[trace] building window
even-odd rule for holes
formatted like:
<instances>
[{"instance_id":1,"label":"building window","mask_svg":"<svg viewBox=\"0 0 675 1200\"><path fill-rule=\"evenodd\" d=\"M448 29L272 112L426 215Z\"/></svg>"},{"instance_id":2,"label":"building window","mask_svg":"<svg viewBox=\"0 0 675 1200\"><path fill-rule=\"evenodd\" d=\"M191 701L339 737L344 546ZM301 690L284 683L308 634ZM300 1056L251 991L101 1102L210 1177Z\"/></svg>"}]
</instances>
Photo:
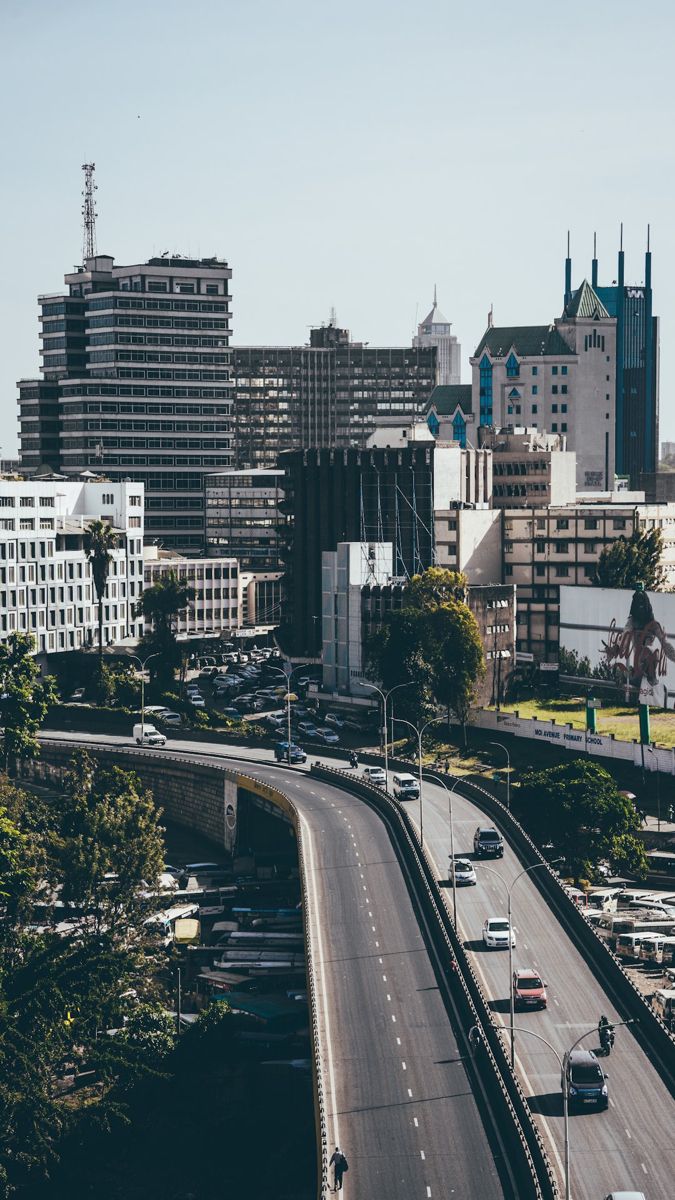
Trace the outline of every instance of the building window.
<instances>
[{"instance_id":1,"label":"building window","mask_svg":"<svg viewBox=\"0 0 675 1200\"><path fill-rule=\"evenodd\" d=\"M553 421L551 428L553 433L558 431L557 423Z\"/></svg>"},{"instance_id":2,"label":"building window","mask_svg":"<svg viewBox=\"0 0 675 1200\"><path fill-rule=\"evenodd\" d=\"M532 390L532 395L534 396L538 395L538 386L534 385L531 390Z\"/></svg>"},{"instance_id":3,"label":"building window","mask_svg":"<svg viewBox=\"0 0 675 1200\"><path fill-rule=\"evenodd\" d=\"M506 564L504 568L504 573L507 578L513 575L513 566L510 564Z\"/></svg>"},{"instance_id":4,"label":"building window","mask_svg":"<svg viewBox=\"0 0 675 1200\"><path fill-rule=\"evenodd\" d=\"M558 393L558 387L557 385L553 385L551 389L553 395L557 395Z\"/></svg>"},{"instance_id":5,"label":"building window","mask_svg":"<svg viewBox=\"0 0 675 1200\"><path fill-rule=\"evenodd\" d=\"M532 414L537 414L538 410L538 405L536 404L532 404Z\"/></svg>"},{"instance_id":6,"label":"building window","mask_svg":"<svg viewBox=\"0 0 675 1200\"><path fill-rule=\"evenodd\" d=\"M560 411L563 413L567 413L568 409L566 403L562 403L560 407Z\"/></svg>"},{"instance_id":7,"label":"building window","mask_svg":"<svg viewBox=\"0 0 675 1200\"><path fill-rule=\"evenodd\" d=\"M562 385L561 386L561 394L566 395L568 394L568 388L566 384Z\"/></svg>"},{"instance_id":8,"label":"building window","mask_svg":"<svg viewBox=\"0 0 675 1200\"><path fill-rule=\"evenodd\" d=\"M558 411L558 404L556 404L558 403L552 404L551 409L552 413L557 413Z\"/></svg>"},{"instance_id":9,"label":"building window","mask_svg":"<svg viewBox=\"0 0 675 1200\"><path fill-rule=\"evenodd\" d=\"M626 529L626 522L625 518L616 518L613 522L613 527L615 530L622 529Z\"/></svg>"},{"instance_id":10,"label":"building window","mask_svg":"<svg viewBox=\"0 0 675 1200\"><path fill-rule=\"evenodd\" d=\"M597 518L586 518L584 522L584 528L587 530L594 530L598 528L598 522Z\"/></svg>"},{"instance_id":11,"label":"building window","mask_svg":"<svg viewBox=\"0 0 675 1200\"><path fill-rule=\"evenodd\" d=\"M492 425L493 401L493 369L489 357L485 354L479 363L479 379L480 425Z\"/></svg>"},{"instance_id":12,"label":"building window","mask_svg":"<svg viewBox=\"0 0 675 1200\"><path fill-rule=\"evenodd\" d=\"M568 367L564 365L561 368L561 374L565 376L568 374Z\"/></svg>"},{"instance_id":13,"label":"building window","mask_svg":"<svg viewBox=\"0 0 675 1200\"><path fill-rule=\"evenodd\" d=\"M557 578L564 577L568 577L569 573L569 567L566 565L561 565L555 567L555 574Z\"/></svg>"},{"instance_id":14,"label":"building window","mask_svg":"<svg viewBox=\"0 0 675 1200\"><path fill-rule=\"evenodd\" d=\"M565 530L569 529L569 518L558 518L556 521L556 530Z\"/></svg>"},{"instance_id":15,"label":"building window","mask_svg":"<svg viewBox=\"0 0 675 1200\"><path fill-rule=\"evenodd\" d=\"M141 497L137 495L129 496L129 506L141 507Z\"/></svg>"},{"instance_id":16,"label":"building window","mask_svg":"<svg viewBox=\"0 0 675 1200\"><path fill-rule=\"evenodd\" d=\"M558 376L558 366L554 365L553 367L552 365L552 375L556 376L557 374Z\"/></svg>"},{"instance_id":17,"label":"building window","mask_svg":"<svg viewBox=\"0 0 675 1200\"><path fill-rule=\"evenodd\" d=\"M506 362L506 372L507 378L517 378L520 373L520 368L519 363L516 357L512 352Z\"/></svg>"},{"instance_id":18,"label":"building window","mask_svg":"<svg viewBox=\"0 0 675 1200\"><path fill-rule=\"evenodd\" d=\"M567 424L568 423L565 422L561 423L561 432L566 433L568 428Z\"/></svg>"},{"instance_id":19,"label":"building window","mask_svg":"<svg viewBox=\"0 0 675 1200\"><path fill-rule=\"evenodd\" d=\"M544 565L538 564L535 569L535 573L537 577L544 577L546 572L546 568Z\"/></svg>"},{"instance_id":20,"label":"building window","mask_svg":"<svg viewBox=\"0 0 675 1200\"><path fill-rule=\"evenodd\" d=\"M466 448L466 423L462 414L458 410L453 419L453 436L455 441L459 443L462 448Z\"/></svg>"},{"instance_id":21,"label":"building window","mask_svg":"<svg viewBox=\"0 0 675 1200\"><path fill-rule=\"evenodd\" d=\"M532 375L537 377L538 373L538 368L536 365L532 367Z\"/></svg>"}]
</instances>

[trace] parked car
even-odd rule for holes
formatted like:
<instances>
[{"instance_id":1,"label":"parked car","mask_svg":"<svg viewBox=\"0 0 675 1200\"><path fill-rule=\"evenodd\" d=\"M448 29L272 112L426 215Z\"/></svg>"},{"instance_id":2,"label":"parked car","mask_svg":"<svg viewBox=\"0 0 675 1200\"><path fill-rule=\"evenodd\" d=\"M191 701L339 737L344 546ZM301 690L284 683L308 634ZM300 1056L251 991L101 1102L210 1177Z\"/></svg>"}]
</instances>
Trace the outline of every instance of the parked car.
<instances>
[{"instance_id":1,"label":"parked car","mask_svg":"<svg viewBox=\"0 0 675 1200\"><path fill-rule=\"evenodd\" d=\"M473 842L474 854L477 858L490 857L503 857L504 849L502 837L494 827L477 827L474 836Z\"/></svg>"},{"instance_id":2,"label":"parked car","mask_svg":"<svg viewBox=\"0 0 675 1200\"><path fill-rule=\"evenodd\" d=\"M521 968L514 971L512 981L514 1005L515 1010L522 1010L530 1008L538 1008L543 1009L547 1007L547 1001L546 984L541 978L538 972L528 968Z\"/></svg>"},{"instance_id":3,"label":"parked car","mask_svg":"<svg viewBox=\"0 0 675 1200\"><path fill-rule=\"evenodd\" d=\"M290 763L306 763L307 755L304 749L293 743L290 744ZM275 757L278 762L289 762L289 745L287 741L281 741L275 747Z\"/></svg>"},{"instance_id":4,"label":"parked car","mask_svg":"<svg viewBox=\"0 0 675 1200\"><path fill-rule=\"evenodd\" d=\"M561 1075L561 1088L567 1092L569 1106L594 1104L598 1109L608 1109L608 1089L606 1081L607 1077L593 1051L577 1048L571 1051L567 1057L565 1074Z\"/></svg>"},{"instance_id":5,"label":"parked car","mask_svg":"<svg viewBox=\"0 0 675 1200\"><path fill-rule=\"evenodd\" d=\"M311 721L303 720L298 723L298 731L306 737L315 737L317 733L317 728Z\"/></svg>"},{"instance_id":6,"label":"parked car","mask_svg":"<svg viewBox=\"0 0 675 1200\"><path fill-rule=\"evenodd\" d=\"M345 725L344 719L339 714L331 713L327 713L324 719L326 725L331 726L338 731L343 729Z\"/></svg>"},{"instance_id":7,"label":"parked car","mask_svg":"<svg viewBox=\"0 0 675 1200\"><path fill-rule=\"evenodd\" d=\"M451 859L449 863L449 875L451 880L454 874L455 886L476 885L477 881L475 869L472 864L467 858Z\"/></svg>"},{"instance_id":8,"label":"parked car","mask_svg":"<svg viewBox=\"0 0 675 1200\"><path fill-rule=\"evenodd\" d=\"M241 719L241 714L238 709L233 706L226 706L220 709L221 714L229 719Z\"/></svg>"},{"instance_id":9,"label":"parked car","mask_svg":"<svg viewBox=\"0 0 675 1200\"><path fill-rule=\"evenodd\" d=\"M363 777L368 781L379 786L385 786L386 782L386 776L383 768L376 766L365 766L362 772Z\"/></svg>"},{"instance_id":10,"label":"parked car","mask_svg":"<svg viewBox=\"0 0 675 1200\"><path fill-rule=\"evenodd\" d=\"M204 668L200 671L199 678L208 680L212 679L218 675L218 670L217 666L212 666Z\"/></svg>"},{"instance_id":11,"label":"parked car","mask_svg":"<svg viewBox=\"0 0 675 1200\"><path fill-rule=\"evenodd\" d=\"M80 702L84 701L85 693L85 688L77 688L72 693L69 698L69 702L74 703Z\"/></svg>"},{"instance_id":12,"label":"parked car","mask_svg":"<svg viewBox=\"0 0 675 1200\"><path fill-rule=\"evenodd\" d=\"M318 727L314 736L324 744L327 745L339 745L340 740L338 735L334 730L329 727Z\"/></svg>"},{"instance_id":13,"label":"parked car","mask_svg":"<svg viewBox=\"0 0 675 1200\"><path fill-rule=\"evenodd\" d=\"M191 693L188 697L189 702L194 708L199 709L205 709L206 706L203 697L199 694Z\"/></svg>"},{"instance_id":14,"label":"parked car","mask_svg":"<svg viewBox=\"0 0 675 1200\"><path fill-rule=\"evenodd\" d=\"M484 944L487 948L508 949L510 940L511 947L515 947L516 943L515 932L510 928L508 919L492 917L485 920L483 927L482 935Z\"/></svg>"},{"instance_id":15,"label":"parked car","mask_svg":"<svg viewBox=\"0 0 675 1200\"><path fill-rule=\"evenodd\" d=\"M182 726L183 721L181 714L171 711L164 711L159 718L164 724L171 726Z\"/></svg>"}]
</instances>

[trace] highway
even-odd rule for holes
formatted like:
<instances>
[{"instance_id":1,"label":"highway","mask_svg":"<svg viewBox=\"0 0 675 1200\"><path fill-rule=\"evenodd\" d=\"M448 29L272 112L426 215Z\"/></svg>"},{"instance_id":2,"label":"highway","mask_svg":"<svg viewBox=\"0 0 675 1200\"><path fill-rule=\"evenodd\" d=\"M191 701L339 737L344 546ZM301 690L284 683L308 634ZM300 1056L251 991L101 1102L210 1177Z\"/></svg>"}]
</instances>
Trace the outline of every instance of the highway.
<instances>
[{"instance_id":1,"label":"highway","mask_svg":"<svg viewBox=\"0 0 675 1200\"><path fill-rule=\"evenodd\" d=\"M627 1027L618 1029L611 1057L601 1059L608 1075L609 1107L607 1112L586 1111L570 1114L572 1200L598 1200L614 1189L643 1190L648 1200L668 1200L675 1195L675 1101ZM513 967L535 967L548 985L549 1005L547 1011L516 1013L515 1024L543 1035L562 1055L585 1030L597 1025L600 1014L621 1020L586 963L543 900L530 875L523 875L514 886L512 897L513 923L518 943L513 952ZM506 842L504 858L487 861L488 870L476 861L477 886L457 888L459 928L495 1012L495 1020L509 1026L508 950L484 950L480 934L486 916L507 916L507 889L523 867ZM547 1142L557 1173L562 1177L563 1131L560 1068L551 1050L528 1034L516 1034L517 1068ZM437 865L439 878L447 878L450 843L447 793L443 787L424 782L424 844ZM455 856L462 853L472 858L473 834L477 825L493 823L456 791L453 798ZM598 1049L596 1034L582 1041L583 1048ZM410 816L417 824L419 803L407 804ZM451 891L445 895L451 907Z\"/></svg>"},{"instance_id":2,"label":"highway","mask_svg":"<svg viewBox=\"0 0 675 1200\"><path fill-rule=\"evenodd\" d=\"M301 819L314 928L320 930L315 949L322 1019L320 1024L329 1138L343 1149L349 1162L342 1193L346 1200L353 1197L416 1200L477 1197L488 1200L515 1196L508 1174L508 1149L491 1126L488 1134L472 1088L463 1036L458 1047L401 869L382 821L364 803L340 790L317 782L304 771L264 765L269 752L256 751L259 763L239 762L241 771L285 790L297 806ZM220 747L171 739L166 752L195 754L223 765ZM48 733L49 740L110 745L135 749L128 738Z\"/></svg>"}]
</instances>

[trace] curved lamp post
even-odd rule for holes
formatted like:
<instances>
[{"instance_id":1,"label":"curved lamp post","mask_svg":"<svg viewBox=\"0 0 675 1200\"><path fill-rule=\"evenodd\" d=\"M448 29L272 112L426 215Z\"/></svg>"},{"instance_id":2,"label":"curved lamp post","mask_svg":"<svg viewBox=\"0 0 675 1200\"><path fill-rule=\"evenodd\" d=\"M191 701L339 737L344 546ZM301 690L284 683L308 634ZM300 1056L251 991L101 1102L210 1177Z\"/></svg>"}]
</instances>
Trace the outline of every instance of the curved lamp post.
<instances>
[{"instance_id":1,"label":"curved lamp post","mask_svg":"<svg viewBox=\"0 0 675 1200\"><path fill-rule=\"evenodd\" d=\"M507 797L507 807L510 811L510 755L506 746L501 743L490 741L489 745L497 747L503 750L506 755L507 763L507 777L506 781Z\"/></svg>"},{"instance_id":2,"label":"curved lamp post","mask_svg":"<svg viewBox=\"0 0 675 1200\"><path fill-rule=\"evenodd\" d=\"M287 719L287 759L289 766L291 763L291 702L290 681L291 677L296 670L306 669L306 664L299 664L288 671L280 667L272 667L268 669L280 674L286 679L286 697Z\"/></svg>"},{"instance_id":3,"label":"curved lamp post","mask_svg":"<svg viewBox=\"0 0 675 1200\"><path fill-rule=\"evenodd\" d=\"M388 752L387 729L387 702L389 697L398 689L414 685L414 681L407 681L397 685L385 692L374 684L361 680L359 686L375 690L382 699L383 709L383 720L384 754L385 764L384 768L385 772L385 791L389 791L388 776Z\"/></svg>"},{"instance_id":4,"label":"curved lamp post","mask_svg":"<svg viewBox=\"0 0 675 1200\"><path fill-rule=\"evenodd\" d=\"M162 656L160 652L155 652L147 657L145 660L141 660L137 655L128 655L127 657L137 662L141 668L141 725L144 731L145 697L145 671L147 664L151 659Z\"/></svg>"},{"instance_id":5,"label":"curved lamp post","mask_svg":"<svg viewBox=\"0 0 675 1200\"><path fill-rule=\"evenodd\" d=\"M419 785L420 823L420 845L423 850L424 845L423 828L422 785L423 774L422 761L422 740L425 730L432 724L446 719L445 714L432 718L419 728L407 720L399 718L395 718L395 723L404 723L416 733L418 741L418 763Z\"/></svg>"}]
</instances>

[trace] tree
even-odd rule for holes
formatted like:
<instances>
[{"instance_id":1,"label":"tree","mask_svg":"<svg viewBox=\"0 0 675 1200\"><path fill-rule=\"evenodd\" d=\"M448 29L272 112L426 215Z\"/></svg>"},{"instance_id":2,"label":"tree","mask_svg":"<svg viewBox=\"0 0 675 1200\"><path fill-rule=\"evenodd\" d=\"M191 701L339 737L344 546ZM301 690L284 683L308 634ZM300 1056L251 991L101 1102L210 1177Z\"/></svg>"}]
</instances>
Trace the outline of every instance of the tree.
<instances>
[{"instance_id":1,"label":"tree","mask_svg":"<svg viewBox=\"0 0 675 1200\"><path fill-rule=\"evenodd\" d=\"M195 593L193 588L181 580L172 571L163 576L150 587L144 590L136 607L136 615L141 616L152 625L152 632L143 638L143 648L148 654L159 655L153 662L151 674L158 676L166 687L173 680L175 669L179 666L181 657L176 638L177 618L193 600Z\"/></svg>"},{"instance_id":2,"label":"tree","mask_svg":"<svg viewBox=\"0 0 675 1200\"><path fill-rule=\"evenodd\" d=\"M466 580L461 574L439 568L430 568L421 575L413 577L406 589L402 608L392 613L380 630L371 636L366 645L366 664L370 673L381 680L387 690L399 683L415 680L417 687L402 689L397 695L397 711L414 712L416 721L441 703L465 726L475 694L476 683L485 671L480 633L476 621L465 602Z\"/></svg>"},{"instance_id":3,"label":"tree","mask_svg":"<svg viewBox=\"0 0 675 1200\"><path fill-rule=\"evenodd\" d=\"M108 524L100 519L94 519L89 523L85 535L85 547L91 567L97 601L98 617L99 664L101 668L103 661L103 605L112 559L112 552L116 547L118 543L117 535Z\"/></svg>"},{"instance_id":4,"label":"tree","mask_svg":"<svg viewBox=\"0 0 675 1200\"><path fill-rule=\"evenodd\" d=\"M39 752L39 745L36 734L50 706L55 700L56 696L53 677L40 678L39 668L34 658L35 642L31 634L11 633L7 641L0 644L0 711L4 732L4 756L5 770L15 771L17 759L35 757Z\"/></svg>"},{"instance_id":5,"label":"tree","mask_svg":"<svg viewBox=\"0 0 675 1200\"><path fill-rule=\"evenodd\" d=\"M638 582L642 582L646 590L654 591L662 588L666 577L665 572L661 564L663 547L661 529L656 528L642 531L637 529L627 538L621 537L604 548L600 556L592 581L594 587L634 589Z\"/></svg>"},{"instance_id":6,"label":"tree","mask_svg":"<svg viewBox=\"0 0 675 1200\"><path fill-rule=\"evenodd\" d=\"M603 858L618 858L630 851L630 845L622 839L635 837L639 828L639 818L632 802L619 788L607 770L594 762L581 758L540 771L528 771L523 776L521 786L515 790L512 806L528 831L540 845L553 845L555 851L563 856L575 874L584 876Z\"/></svg>"},{"instance_id":7,"label":"tree","mask_svg":"<svg viewBox=\"0 0 675 1200\"><path fill-rule=\"evenodd\" d=\"M160 814L149 791L141 792L137 776L119 768L105 769L97 767L85 752L75 755L69 776L66 801L61 822L58 855L63 881L61 899L73 902L90 914L97 931L104 930L113 937L128 939L130 928L140 934L143 919L154 903L142 894L154 890L163 864L163 831L159 823Z\"/></svg>"}]
</instances>

